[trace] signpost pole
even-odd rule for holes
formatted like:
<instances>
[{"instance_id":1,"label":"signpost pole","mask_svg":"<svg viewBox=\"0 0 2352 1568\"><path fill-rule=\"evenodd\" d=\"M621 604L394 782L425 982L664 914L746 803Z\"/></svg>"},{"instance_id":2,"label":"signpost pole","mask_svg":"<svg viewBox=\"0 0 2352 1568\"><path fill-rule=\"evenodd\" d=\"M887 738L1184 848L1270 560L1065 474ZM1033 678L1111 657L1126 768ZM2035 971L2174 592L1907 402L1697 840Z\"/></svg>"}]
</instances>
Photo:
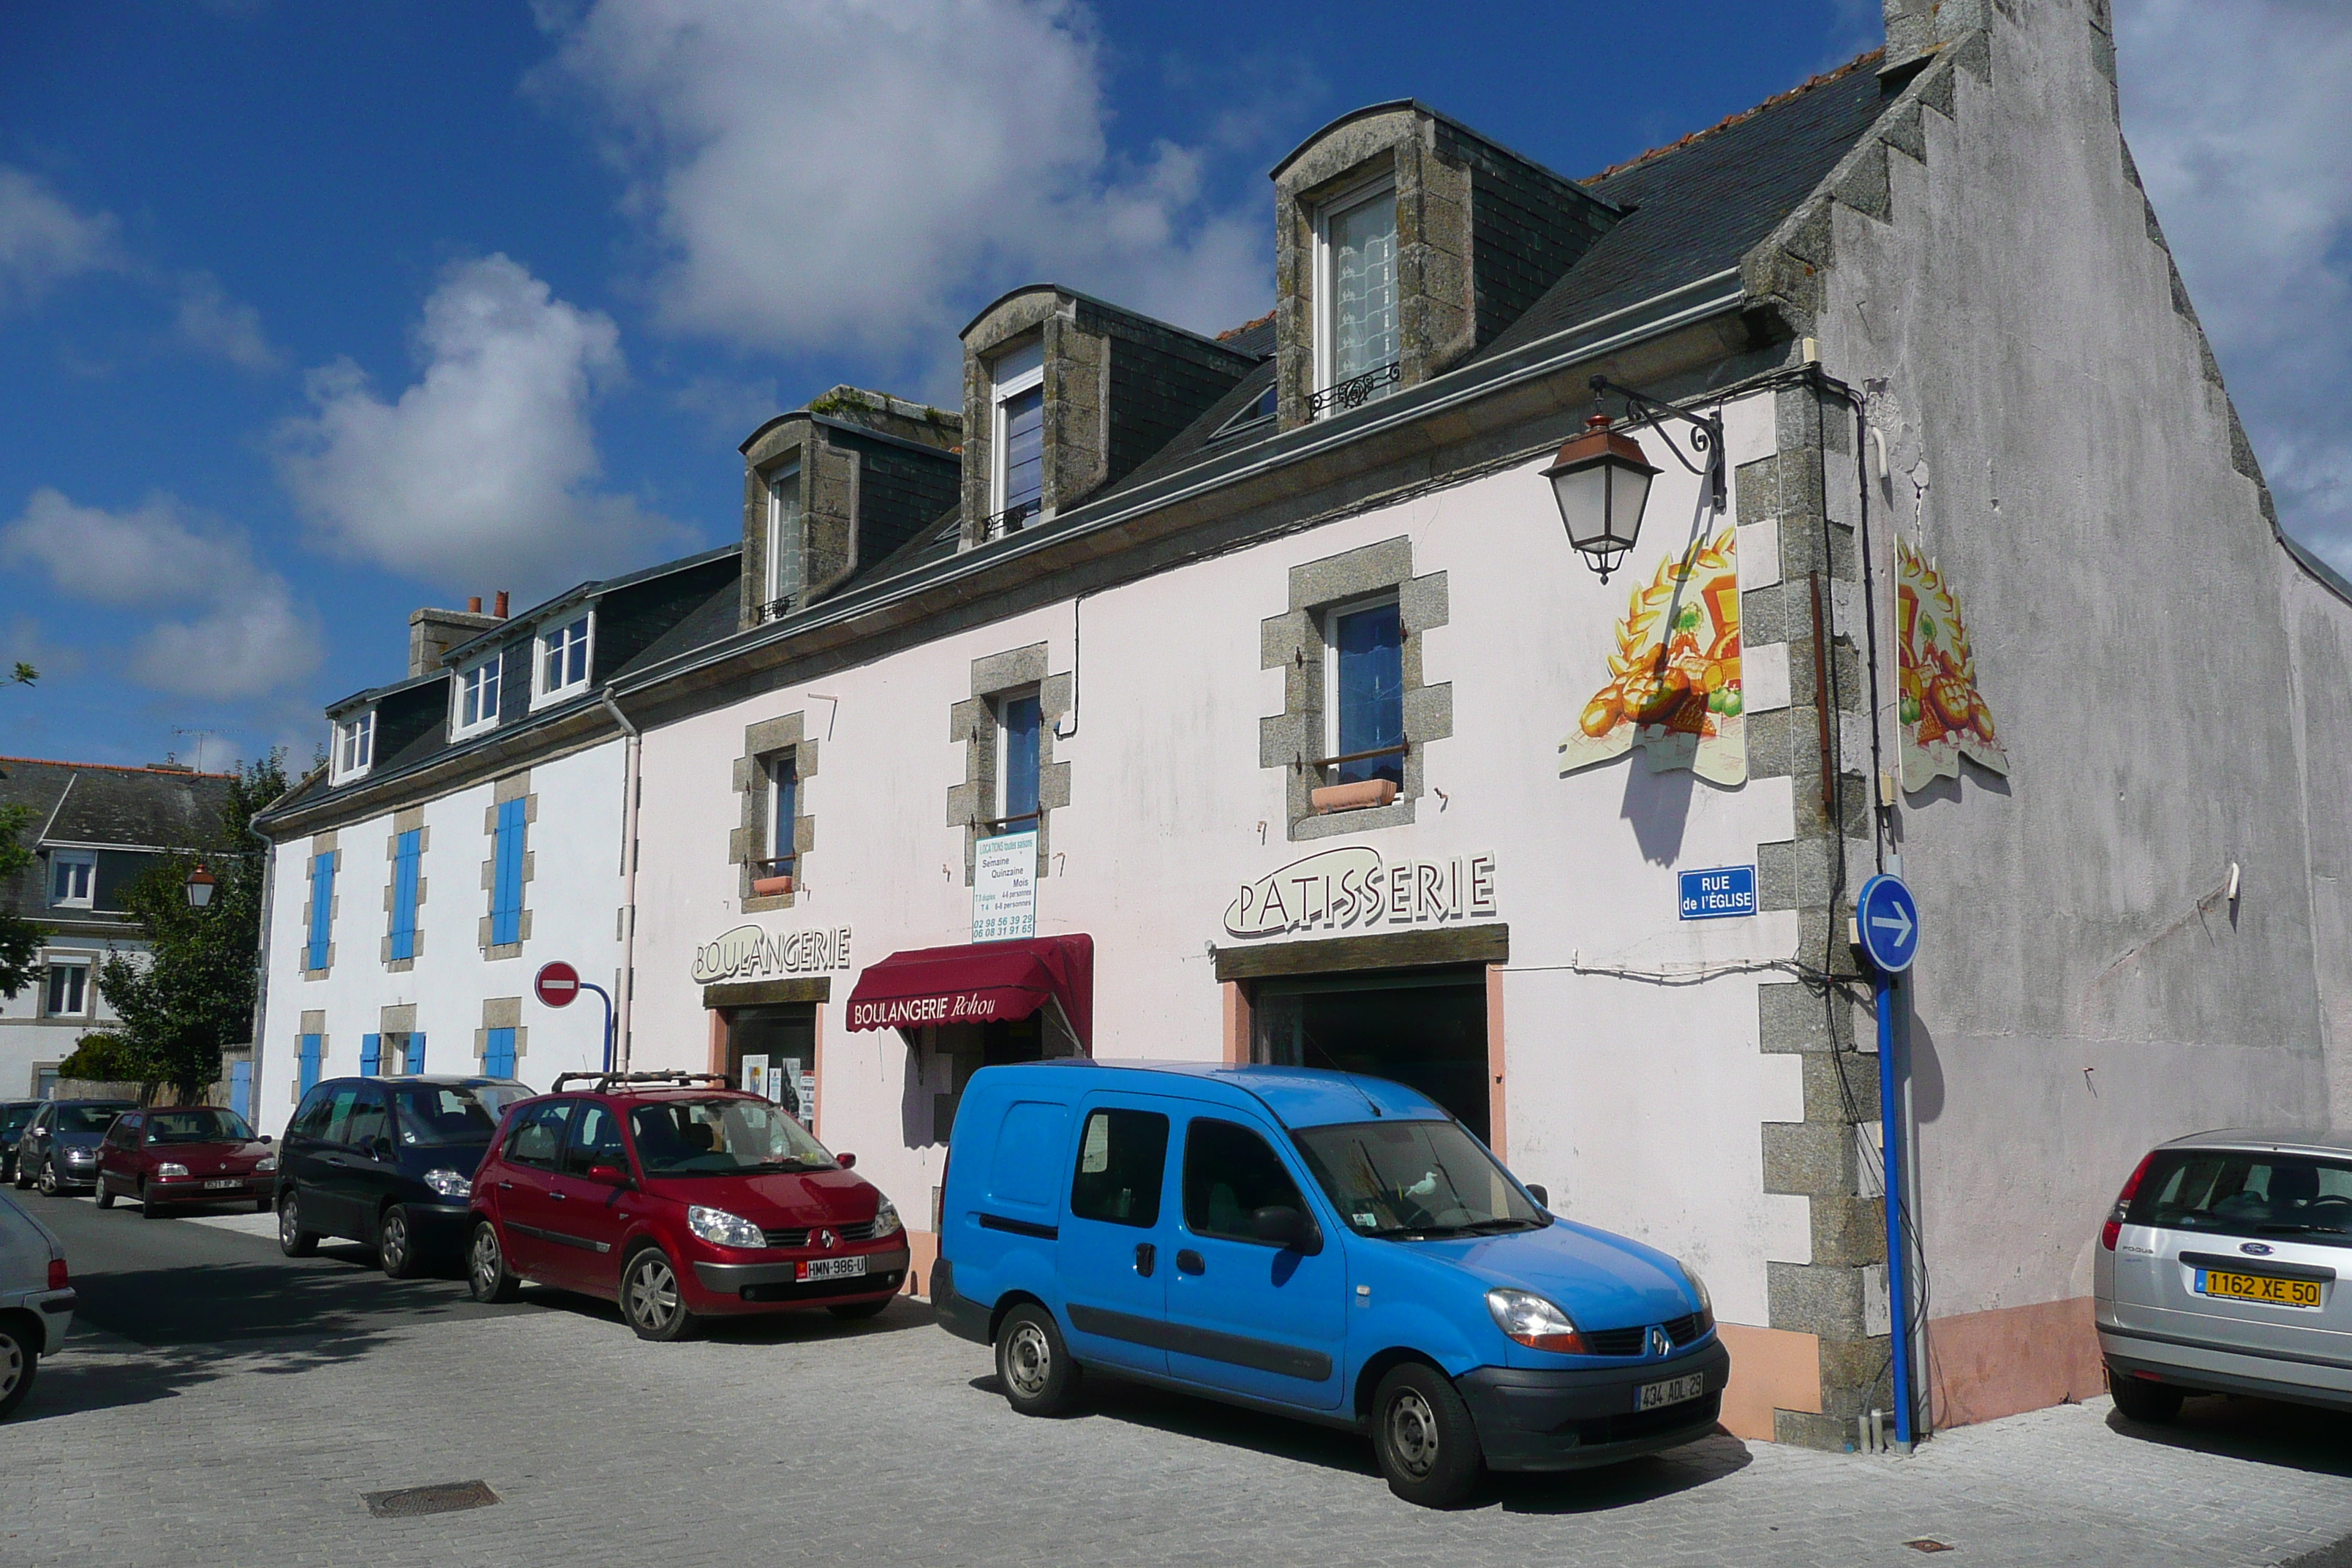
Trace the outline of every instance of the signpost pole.
<instances>
[{"instance_id":1,"label":"signpost pole","mask_svg":"<svg viewBox=\"0 0 2352 1568\"><path fill-rule=\"evenodd\" d=\"M609 1073L614 1070L614 1010L612 997L604 988L583 980L579 982L579 988L594 993L604 1004L604 1016L603 1041L603 1070Z\"/></svg>"},{"instance_id":2,"label":"signpost pole","mask_svg":"<svg viewBox=\"0 0 2352 1568\"><path fill-rule=\"evenodd\" d=\"M1902 1221L1901 1174L1903 1170L1901 1100L1895 1059L1895 999L1899 994L1898 977L1882 969L1875 971L1874 984L1882 1126L1882 1165L1886 1231L1893 1392L1895 1412L1895 1439L1900 1450L1908 1452L1914 1442L1911 1384L1912 1359L1906 1247Z\"/></svg>"}]
</instances>

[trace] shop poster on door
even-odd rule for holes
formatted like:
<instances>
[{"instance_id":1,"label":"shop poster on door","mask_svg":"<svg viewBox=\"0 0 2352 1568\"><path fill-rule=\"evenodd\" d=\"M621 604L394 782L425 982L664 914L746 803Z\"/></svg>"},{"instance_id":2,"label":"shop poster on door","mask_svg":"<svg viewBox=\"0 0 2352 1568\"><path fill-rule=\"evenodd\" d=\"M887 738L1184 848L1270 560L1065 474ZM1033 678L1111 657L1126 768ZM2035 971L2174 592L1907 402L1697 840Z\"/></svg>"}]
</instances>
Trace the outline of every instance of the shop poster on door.
<instances>
[{"instance_id":1,"label":"shop poster on door","mask_svg":"<svg viewBox=\"0 0 2352 1568\"><path fill-rule=\"evenodd\" d=\"M1741 676L1741 649L1735 529L1727 525L1717 537L1665 557L1647 584L1635 587L1606 661L1611 679L1584 706L1577 731L1560 744L1562 775L1617 759L1636 746L1644 750L1653 773L1687 767L1711 783L1736 787L1747 780Z\"/></svg>"},{"instance_id":2,"label":"shop poster on door","mask_svg":"<svg viewBox=\"0 0 2352 1568\"><path fill-rule=\"evenodd\" d=\"M1922 557L1898 536L1896 542L1896 590L1899 643L1899 754L1902 787L1906 793L1923 790L1937 777L1958 777L1962 756L2002 776L2009 773L2005 749L1997 734L1992 713L1979 691L1972 648L1956 593L1934 563Z\"/></svg>"}]
</instances>

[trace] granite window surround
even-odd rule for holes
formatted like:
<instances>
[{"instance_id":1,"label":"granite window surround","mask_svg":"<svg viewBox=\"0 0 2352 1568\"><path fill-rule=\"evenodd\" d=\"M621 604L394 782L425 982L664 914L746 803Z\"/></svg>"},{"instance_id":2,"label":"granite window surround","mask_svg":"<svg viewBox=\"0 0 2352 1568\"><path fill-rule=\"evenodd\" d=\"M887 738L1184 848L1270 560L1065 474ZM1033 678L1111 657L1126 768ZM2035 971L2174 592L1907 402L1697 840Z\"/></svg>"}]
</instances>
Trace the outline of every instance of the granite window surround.
<instances>
[{"instance_id":1,"label":"granite window surround","mask_svg":"<svg viewBox=\"0 0 2352 1568\"><path fill-rule=\"evenodd\" d=\"M536 823L538 797L530 788L530 774L527 770L495 781L492 802L484 810L484 836L490 852L481 864L480 885L485 896L485 912L478 921L478 944L486 959L494 960L520 957L532 932L532 913L528 901L528 887L535 878L535 853L529 846L529 827ZM521 801L525 839L520 857L519 877L520 903L512 942L498 942L498 847L501 810L510 801Z\"/></svg>"},{"instance_id":2,"label":"granite window surround","mask_svg":"<svg viewBox=\"0 0 2352 1568\"><path fill-rule=\"evenodd\" d=\"M323 1078L331 1040L326 1031L326 1012L320 1008L300 1011L299 1025L294 1039L294 1058L297 1070L293 1079L293 1097L298 1107L308 1093Z\"/></svg>"},{"instance_id":3,"label":"granite window surround","mask_svg":"<svg viewBox=\"0 0 2352 1568\"><path fill-rule=\"evenodd\" d=\"M482 1005L481 1025L473 1034L473 1053L479 1071L489 1074L493 1029L511 1031L513 1054L517 1063L527 1054L528 1027L521 1021L522 998L515 997L485 998Z\"/></svg>"},{"instance_id":4,"label":"granite window surround","mask_svg":"<svg viewBox=\"0 0 2352 1568\"><path fill-rule=\"evenodd\" d=\"M425 949L422 913L428 893L428 882L421 868L431 843L422 806L406 808L395 814L392 828L386 837L385 858L391 870L383 897L388 931L382 941L382 961L388 972L410 972ZM404 865L401 841L411 833L415 835L413 849Z\"/></svg>"},{"instance_id":5,"label":"granite window surround","mask_svg":"<svg viewBox=\"0 0 2352 1568\"><path fill-rule=\"evenodd\" d=\"M306 980L324 979L331 971L335 957L335 944L331 939L332 925L340 910L340 887L342 860L336 830L312 836L300 863L305 890L300 928L305 937L299 949L300 972ZM325 879L327 909L321 912L317 906L321 879L316 873L320 856L330 857L329 876ZM318 945L312 938L323 921L331 937L324 946L324 963L316 963Z\"/></svg>"},{"instance_id":6,"label":"granite window surround","mask_svg":"<svg viewBox=\"0 0 2352 1568\"><path fill-rule=\"evenodd\" d=\"M743 752L734 761L732 786L740 798L739 825L730 830L728 862L737 869L737 896L740 912L751 913L793 907L806 890L805 865L817 842L814 818L808 809L810 781L819 770L819 742L806 733L804 710L796 711L745 726ZM773 763L787 755L793 761L797 799L793 835L794 861L792 890L763 895L753 893L752 882L765 875Z\"/></svg>"},{"instance_id":7,"label":"granite window surround","mask_svg":"<svg viewBox=\"0 0 2352 1568\"><path fill-rule=\"evenodd\" d=\"M1300 841L1411 823L1424 788L1425 749L1453 735L1452 683L1423 684L1423 634L1449 623L1447 574L1412 575L1412 540L1400 536L1290 568L1287 610L1261 621L1261 668L1284 672L1284 709L1260 720L1260 767L1282 772L1286 837ZM1318 813L1310 796L1328 780L1316 764L1329 741L1327 612L1388 595L1397 598L1402 634L1403 779L1396 799L1385 805Z\"/></svg>"},{"instance_id":8,"label":"granite window surround","mask_svg":"<svg viewBox=\"0 0 2352 1568\"><path fill-rule=\"evenodd\" d=\"M947 825L963 829L964 885L973 882L978 841L1000 830L990 820L998 811L1003 699L1034 691L1039 702L1039 750L1036 873L1041 881L1049 872L1051 813L1070 802L1070 763L1053 758L1058 724L1071 710L1073 682L1069 673L1050 673L1048 645L1039 643L972 660L971 668L971 695L950 706L949 740L962 746L965 756L964 781L948 791Z\"/></svg>"}]
</instances>

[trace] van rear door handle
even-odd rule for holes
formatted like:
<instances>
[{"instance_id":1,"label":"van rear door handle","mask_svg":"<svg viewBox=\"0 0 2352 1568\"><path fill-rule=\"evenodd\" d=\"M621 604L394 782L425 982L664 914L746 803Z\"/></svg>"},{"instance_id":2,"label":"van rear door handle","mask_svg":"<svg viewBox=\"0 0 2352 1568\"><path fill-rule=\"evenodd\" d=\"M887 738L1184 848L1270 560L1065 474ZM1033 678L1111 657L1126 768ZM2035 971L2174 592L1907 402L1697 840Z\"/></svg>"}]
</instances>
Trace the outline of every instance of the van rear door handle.
<instances>
[{"instance_id":1,"label":"van rear door handle","mask_svg":"<svg viewBox=\"0 0 2352 1568\"><path fill-rule=\"evenodd\" d=\"M1137 1243L1135 1249L1135 1269L1140 1277L1149 1278L1153 1274L1156 1264L1156 1249L1154 1243Z\"/></svg>"},{"instance_id":2,"label":"van rear door handle","mask_svg":"<svg viewBox=\"0 0 2352 1568\"><path fill-rule=\"evenodd\" d=\"M1191 1249L1180 1249L1176 1255L1176 1265L1180 1273L1197 1276L1204 1273L1205 1267L1204 1260L1199 1253Z\"/></svg>"}]
</instances>

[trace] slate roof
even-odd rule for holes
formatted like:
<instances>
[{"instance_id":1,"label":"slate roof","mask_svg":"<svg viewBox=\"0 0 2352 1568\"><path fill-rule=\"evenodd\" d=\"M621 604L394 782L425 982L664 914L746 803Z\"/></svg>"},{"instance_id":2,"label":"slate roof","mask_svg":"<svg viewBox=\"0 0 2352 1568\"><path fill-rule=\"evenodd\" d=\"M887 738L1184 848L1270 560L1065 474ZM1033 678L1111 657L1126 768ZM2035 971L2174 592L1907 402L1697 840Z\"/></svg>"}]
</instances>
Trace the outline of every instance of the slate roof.
<instances>
[{"instance_id":1,"label":"slate roof","mask_svg":"<svg viewBox=\"0 0 2352 1568\"><path fill-rule=\"evenodd\" d=\"M24 841L150 848L184 848L198 845L216 835L233 776L184 771L0 757L0 806L24 805L34 808L33 826Z\"/></svg>"}]
</instances>

